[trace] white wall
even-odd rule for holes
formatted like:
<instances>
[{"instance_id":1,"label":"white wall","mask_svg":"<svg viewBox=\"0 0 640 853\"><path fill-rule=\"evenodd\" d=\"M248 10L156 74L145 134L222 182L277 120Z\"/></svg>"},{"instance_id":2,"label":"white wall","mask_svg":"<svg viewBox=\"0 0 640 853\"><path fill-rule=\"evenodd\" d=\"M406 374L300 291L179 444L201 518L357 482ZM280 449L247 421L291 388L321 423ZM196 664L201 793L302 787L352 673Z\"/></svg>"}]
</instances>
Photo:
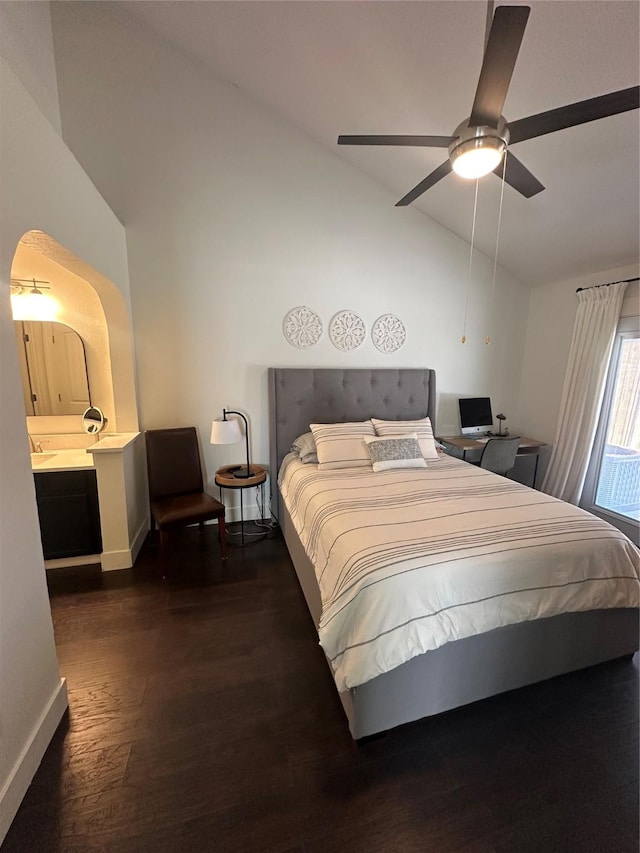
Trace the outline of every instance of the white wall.
<instances>
[{"instance_id":1,"label":"white wall","mask_svg":"<svg viewBox=\"0 0 640 853\"><path fill-rule=\"evenodd\" d=\"M605 270L575 279L571 279L537 287L531 291L528 323L522 368L519 409L522 424L526 425L527 433L550 444L554 441L562 391L577 306L576 288L637 277L640 273L638 265L634 265ZM628 286L627 310L631 310L632 301L637 299L637 285ZM549 450L543 455L545 463L550 455ZM540 482L544 472L544 465L539 476Z\"/></svg>"},{"instance_id":2,"label":"white wall","mask_svg":"<svg viewBox=\"0 0 640 853\"><path fill-rule=\"evenodd\" d=\"M67 702L57 665L38 524L8 286L14 253L22 234L35 228L45 231L93 267L99 274L118 286L121 304L128 304L128 279L124 230L8 64L0 58L0 186L0 220L3 226L0 247L0 478L0 841L7 829ZM30 49L39 49L35 40Z\"/></svg>"},{"instance_id":3,"label":"white wall","mask_svg":"<svg viewBox=\"0 0 640 853\"><path fill-rule=\"evenodd\" d=\"M252 423L253 460L263 463L268 459L266 367L270 366L423 366L437 369L439 393L438 429L457 430L457 396L491 394L497 411L503 410L515 421L529 290L499 268L495 301L490 301L491 260L475 254L466 346L459 343L463 328L469 245L415 210L394 208L395 197L176 48L152 34L116 4L52 4L63 131L65 139L127 228L141 421L144 428L194 423L200 429L210 479L217 466L242 459L243 445L216 449L208 445L210 422L225 406L246 411ZM310 351L294 350L283 337L282 322L287 310L304 303L320 313L326 327L333 314L346 307L360 313L369 328L381 313L394 312L407 324L406 346L391 357L380 354L369 340L356 353L342 354L326 336ZM483 342L488 332L494 339L490 347Z\"/></svg>"},{"instance_id":4,"label":"white wall","mask_svg":"<svg viewBox=\"0 0 640 853\"><path fill-rule=\"evenodd\" d=\"M55 65L50 11L48 2L26 2L19 0L1 0L0 5L2 20L0 31L0 53L15 73L19 77L42 112L60 134L61 129L56 70Z\"/></svg>"}]
</instances>

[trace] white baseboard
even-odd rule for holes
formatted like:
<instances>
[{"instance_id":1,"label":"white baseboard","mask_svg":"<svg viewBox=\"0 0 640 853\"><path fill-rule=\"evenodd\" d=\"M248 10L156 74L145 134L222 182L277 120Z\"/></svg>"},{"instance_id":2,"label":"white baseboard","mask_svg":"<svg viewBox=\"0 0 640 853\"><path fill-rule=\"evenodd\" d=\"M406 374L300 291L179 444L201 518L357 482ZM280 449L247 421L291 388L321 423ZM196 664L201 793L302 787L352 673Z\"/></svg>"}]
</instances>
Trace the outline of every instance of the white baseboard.
<instances>
[{"instance_id":1,"label":"white baseboard","mask_svg":"<svg viewBox=\"0 0 640 853\"><path fill-rule=\"evenodd\" d=\"M45 752L68 705L66 679L61 679L30 736L0 792L0 845L4 839L32 780L41 762Z\"/></svg>"},{"instance_id":2,"label":"white baseboard","mask_svg":"<svg viewBox=\"0 0 640 853\"><path fill-rule=\"evenodd\" d=\"M132 567L145 539L149 528L148 519L145 518L136 532L129 548L109 551L103 551L100 560L103 572L125 569Z\"/></svg>"},{"instance_id":3,"label":"white baseboard","mask_svg":"<svg viewBox=\"0 0 640 853\"><path fill-rule=\"evenodd\" d=\"M240 505L233 506L225 505L225 520L227 524L233 523L241 521L241 516ZM245 505L243 509L244 521L246 522L259 520L261 516L259 508L255 503L251 505ZM215 521L211 522L212 523L218 523Z\"/></svg>"},{"instance_id":4,"label":"white baseboard","mask_svg":"<svg viewBox=\"0 0 640 853\"><path fill-rule=\"evenodd\" d=\"M150 529L149 518L145 516L138 529L134 537L131 547L131 564L133 565L144 542Z\"/></svg>"},{"instance_id":5,"label":"white baseboard","mask_svg":"<svg viewBox=\"0 0 640 853\"><path fill-rule=\"evenodd\" d=\"M103 551L101 558L101 567L103 572L112 571L131 568L133 564L131 549L120 549L122 550Z\"/></svg>"}]
</instances>

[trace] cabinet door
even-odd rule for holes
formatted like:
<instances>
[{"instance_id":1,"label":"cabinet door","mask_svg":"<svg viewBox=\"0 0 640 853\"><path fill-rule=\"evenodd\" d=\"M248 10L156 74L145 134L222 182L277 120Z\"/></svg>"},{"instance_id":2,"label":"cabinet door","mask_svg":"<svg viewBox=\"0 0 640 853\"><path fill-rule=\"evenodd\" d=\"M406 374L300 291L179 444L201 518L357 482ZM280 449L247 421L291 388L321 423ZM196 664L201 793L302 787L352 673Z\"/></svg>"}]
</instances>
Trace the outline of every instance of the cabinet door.
<instances>
[{"instance_id":1,"label":"cabinet door","mask_svg":"<svg viewBox=\"0 0 640 853\"><path fill-rule=\"evenodd\" d=\"M96 479L95 471L46 472L34 474L44 559L52 559L100 553L102 549Z\"/></svg>"}]
</instances>

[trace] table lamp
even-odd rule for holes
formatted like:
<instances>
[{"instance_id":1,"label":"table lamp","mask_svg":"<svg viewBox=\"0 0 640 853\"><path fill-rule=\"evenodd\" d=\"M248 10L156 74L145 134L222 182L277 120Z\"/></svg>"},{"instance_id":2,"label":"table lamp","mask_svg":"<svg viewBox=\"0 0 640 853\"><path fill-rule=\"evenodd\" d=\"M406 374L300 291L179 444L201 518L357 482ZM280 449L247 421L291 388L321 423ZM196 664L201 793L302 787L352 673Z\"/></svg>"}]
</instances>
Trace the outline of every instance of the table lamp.
<instances>
[{"instance_id":1,"label":"table lamp","mask_svg":"<svg viewBox=\"0 0 640 853\"><path fill-rule=\"evenodd\" d=\"M244 421L245 429L246 456L247 460L246 467L238 466L237 469L228 471L236 478L246 479L252 476L249 458L249 431L247 418L240 412L223 409L223 418L214 420L212 424L210 443L214 445L236 443L242 440L242 433L238 421L234 419L228 420L227 415L237 415Z\"/></svg>"}]
</instances>

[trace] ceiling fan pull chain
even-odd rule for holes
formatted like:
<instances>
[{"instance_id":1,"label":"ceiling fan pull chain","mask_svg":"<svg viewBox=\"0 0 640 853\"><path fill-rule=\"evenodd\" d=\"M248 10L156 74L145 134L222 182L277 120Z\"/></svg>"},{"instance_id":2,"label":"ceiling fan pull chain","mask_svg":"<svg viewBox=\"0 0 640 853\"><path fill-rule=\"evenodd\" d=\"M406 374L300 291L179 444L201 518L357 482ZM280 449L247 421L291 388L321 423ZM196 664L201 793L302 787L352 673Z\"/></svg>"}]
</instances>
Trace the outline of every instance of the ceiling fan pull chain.
<instances>
[{"instance_id":1,"label":"ceiling fan pull chain","mask_svg":"<svg viewBox=\"0 0 640 853\"><path fill-rule=\"evenodd\" d=\"M502 176L496 237L492 280L491 303L491 309L490 320L493 321L494 311L493 311L495 300L495 290L497 263L503 204L506 169L508 150L508 144L505 149L503 160L503 172ZM489 333L485 339L485 344L488 345L491 343L491 337Z\"/></svg>"},{"instance_id":2,"label":"ceiling fan pull chain","mask_svg":"<svg viewBox=\"0 0 640 853\"><path fill-rule=\"evenodd\" d=\"M479 184L479 179L476 179L475 193L473 213L473 218L470 248L466 295L463 329L463 334L461 340L462 345L466 343L466 334L470 289L471 279L472 261L474 246L477 207Z\"/></svg>"}]
</instances>

